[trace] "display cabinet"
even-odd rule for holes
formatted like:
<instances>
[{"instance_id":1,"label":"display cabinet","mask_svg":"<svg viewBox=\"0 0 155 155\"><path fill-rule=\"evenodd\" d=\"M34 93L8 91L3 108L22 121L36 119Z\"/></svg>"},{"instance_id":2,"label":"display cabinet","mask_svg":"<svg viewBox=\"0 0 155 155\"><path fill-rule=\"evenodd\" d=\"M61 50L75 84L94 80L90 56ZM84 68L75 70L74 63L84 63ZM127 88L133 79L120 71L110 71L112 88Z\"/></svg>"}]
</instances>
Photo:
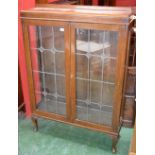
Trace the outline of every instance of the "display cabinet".
<instances>
[{"instance_id":1,"label":"display cabinet","mask_svg":"<svg viewBox=\"0 0 155 155\"><path fill-rule=\"evenodd\" d=\"M128 44L130 36L130 30L132 26L132 21L130 17L134 12L132 8L95 7L81 6L57 5L41 5L37 7L29 10L21 10L21 17L23 28L24 39L29 85L29 92L31 101L32 121L36 130L38 129L37 118L40 117L57 121L105 133L111 136L113 141L112 146L114 153L116 150L116 144L118 139L122 121L121 116L121 107L124 79L128 62Z\"/></svg>"}]
</instances>

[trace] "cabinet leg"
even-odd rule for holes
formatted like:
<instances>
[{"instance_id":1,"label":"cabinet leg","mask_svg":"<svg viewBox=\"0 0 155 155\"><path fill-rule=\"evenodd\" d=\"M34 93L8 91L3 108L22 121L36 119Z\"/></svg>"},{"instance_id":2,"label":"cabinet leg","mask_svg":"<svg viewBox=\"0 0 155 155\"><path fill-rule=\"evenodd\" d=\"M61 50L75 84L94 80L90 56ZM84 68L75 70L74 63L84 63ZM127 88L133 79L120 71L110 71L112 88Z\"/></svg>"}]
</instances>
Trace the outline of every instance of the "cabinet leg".
<instances>
[{"instance_id":1,"label":"cabinet leg","mask_svg":"<svg viewBox=\"0 0 155 155\"><path fill-rule=\"evenodd\" d=\"M38 122L37 118L32 117L31 119L32 121L33 127L33 131L37 132L38 130Z\"/></svg>"},{"instance_id":2,"label":"cabinet leg","mask_svg":"<svg viewBox=\"0 0 155 155\"><path fill-rule=\"evenodd\" d=\"M117 147L116 147L119 137L120 136L114 136L116 137L112 137L112 152L115 153L117 152Z\"/></svg>"}]
</instances>

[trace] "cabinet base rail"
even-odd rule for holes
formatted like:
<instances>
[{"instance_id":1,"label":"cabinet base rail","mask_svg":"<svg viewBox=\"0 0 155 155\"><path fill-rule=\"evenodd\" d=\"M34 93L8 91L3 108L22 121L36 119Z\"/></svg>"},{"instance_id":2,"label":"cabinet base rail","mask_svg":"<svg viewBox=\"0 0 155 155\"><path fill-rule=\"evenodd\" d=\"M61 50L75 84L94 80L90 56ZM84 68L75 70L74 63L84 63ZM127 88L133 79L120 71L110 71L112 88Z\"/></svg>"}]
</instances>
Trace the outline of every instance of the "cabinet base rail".
<instances>
[{"instance_id":1,"label":"cabinet base rail","mask_svg":"<svg viewBox=\"0 0 155 155\"><path fill-rule=\"evenodd\" d=\"M118 132L114 132L104 131L100 129L95 128L86 126L79 124L66 121L59 120L49 117L39 115L33 114L31 118L33 127L33 131L37 132L39 128L38 123L38 118L41 118L51 120L58 122L60 122L66 124L72 125L78 127L85 128L90 130L97 131L101 132L110 136L112 140L112 151L113 153L117 152L117 144L120 137L120 136L119 132L120 134L121 124L119 129Z\"/></svg>"}]
</instances>

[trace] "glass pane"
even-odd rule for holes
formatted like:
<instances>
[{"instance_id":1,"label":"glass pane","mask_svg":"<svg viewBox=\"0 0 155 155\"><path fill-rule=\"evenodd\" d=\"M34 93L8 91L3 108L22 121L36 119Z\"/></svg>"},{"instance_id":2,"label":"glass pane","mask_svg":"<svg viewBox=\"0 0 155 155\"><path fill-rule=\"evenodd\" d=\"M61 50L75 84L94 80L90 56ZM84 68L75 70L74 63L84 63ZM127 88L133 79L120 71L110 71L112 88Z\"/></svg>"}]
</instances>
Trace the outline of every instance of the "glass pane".
<instances>
[{"instance_id":1,"label":"glass pane","mask_svg":"<svg viewBox=\"0 0 155 155\"><path fill-rule=\"evenodd\" d=\"M92 123L103 124L111 126L112 122L112 108L110 107L105 106L101 106L97 104L93 103L88 104L88 103L78 100L76 101L77 103L77 118L81 120L92 122Z\"/></svg>"},{"instance_id":2,"label":"glass pane","mask_svg":"<svg viewBox=\"0 0 155 155\"><path fill-rule=\"evenodd\" d=\"M104 31L105 38L104 39L104 56L107 57L117 57L117 53L118 39L118 32L112 31Z\"/></svg>"},{"instance_id":3,"label":"glass pane","mask_svg":"<svg viewBox=\"0 0 155 155\"><path fill-rule=\"evenodd\" d=\"M105 124L111 126L112 124L112 108L107 106L103 106L102 108L101 106L100 117L101 117L100 122L101 124Z\"/></svg>"},{"instance_id":4,"label":"glass pane","mask_svg":"<svg viewBox=\"0 0 155 155\"><path fill-rule=\"evenodd\" d=\"M102 80L102 58L101 57L93 56L91 57L90 58L90 78L96 80Z\"/></svg>"},{"instance_id":5,"label":"glass pane","mask_svg":"<svg viewBox=\"0 0 155 155\"><path fill-rule=\"evenodd\" d=\"M114 84L107 84L103 83L102 88L103 89L102 92L103 93L102 96L102 104L110 106L113 106L114 96L114 88L115 90Z\"/></svg>"},{"instance_id":6,"label":"glass pane","mask_svg":"<svg viewBox=\"0 0 155 155\"><path fill-rule=\"evenodd\" d=\"M47 111L46 108L47 110L46 100L44 99L46 99L44 95L42 94L36 93L35 97L36 96L38 96L40 98L39 102L36 103L36 108L43 111Z\"/></svg>"},{"instance_id":7,"label":"glass pane","mask_svg":"<svg viewBox=\"0 0 155 155\"><path fill-rule=\"evenodd\" d=\"M63 115L67 114L66 113L66 103L64 102L59 101L59 98L57 102L57 108L58 106L57 111L57 113Z\"/></svg>"},{"instance_id":8,"label":"glass pane","mask_svg":"<svg viewBox=\"0 0 155 155\"><path fill-rule=\"evenodd\" d=\"M40 71L40 73L43 69L42 60L42 54L39 49L32 49L31 52L31 60L33 60L32 63L32 69L36 71Z\"/></svg>"},{"instance_id":9,"label":"glass pane","mask_svg":"<svg viewBox=\"0 0 155 155\"><path fill-rule=\"evenodd\" d=\"M76 65L76 73L77 77L86 78L88 78L88 59L85 55L81 55L77 54L76 57L76 61L78 65Z\"/></svg>"},{"instance_id":10,"label":"glass pane","mask_svg":"<svg viewBox=\"0 0 155 155\"><path fill-rule=\"evenodd\" d=\"M65 89L66 91L65 84L65 77L61 76L56 76L57 92L57 94L61 96L64 96L65 98L66 94ZM62 86L63 86L63 87L62 88Z\"/></svg>"},{"instance_id":11,"label":"glass pane","mask_svg":"<svg viewBox=\"0 0 155 155\"><path fill-rule=\"evenodd\" d=\"M88 108L88 121L95 123L101 124L105 124L110 126L112 122L112 109L107 107L102 107L96 104L90 104Z\"/></svg>"},{"instance_id":12,"label":"glass pane","mask_svg":"<svg viewBox=\"0 0 155 155\"><path fill-rule=\"evenodd\" d=\"M88 121L95 123L100 123L100 105L91 103L91 104L88 105Z\"/></svg>"},{"instance_id":13,"label":"glass pane","mask_svg":"<svg viewBox=\"0 0 155 155\"><path fill-rule=\"evenodd\" d=\"M44 89L43 82L44 84L43 79L43 74L38 72L33 71L35 72L33 72L33 76L34 82L35 92L40 92L40 93L44 91Z\"/></svg>"},{"instance_id":14,"label":"glass pane","mask_svg":"<svg viewBox=\"0 0 155 155\"><path fill-rule=\"evenodd\" d=\"M116 74L115 76L116 72L116 59L112 59L106 58L103 60L103 79L104 81L113 82L114 84L115 80Z\"/></svg>"},{"instance_id":15,"label":"glass pane","mask_svg":"<svg viewBox=\"0 0 155 155\"><path fill-rule=\"evenodd\" d=\"M102 87L102 83L98 82L94 82L90 81L90 95L91 99L90 97L91 101L92 102L99 103L100 105L101 101L101 97L102 93L101 95Z\"/></svg>"},{"instance_id":16,"label":"glass pane","mask_svg":"<svg viewBox=\"0 0 155 155\"><path fill-rule=\"evenodd\" d=\"M66 97L65 86L65 63L64 42L64 28L62 27L44 26L31 26L29 27L30 39L31 58L32 66L33 78L34 82L36 98L36 108L37 108L42 111L54 113L66 116L66 100L65 95Z\"/></svg>"},{"instance_id":17,"label":"glass pane","mask_svg":"<svg viewBox=\"0 0 155 155\"><path fill-rule=\"evenodd\" d=\"M54 73L54 53L53 53L50 51L46 50L42 52L43 64L42 68L43 66L44 68L44 72L49 72Z\"/></svg>"},{"instance_id":18,"label":"glass pane","mask_svg":"<svg viewBox=\"0 0 155 155\"><path fill-rule=\"evenodd\" d=\"M78 79L76 81L76 95L77 99L86 100L88 99L88 94L89 96L87 89L88 91L89 84L88 86L88 82L86 80L82 80Z\"/></svg>"},{"instance_id":19,"label":"glass pane","mask_svg":"<svg viewBox=\"0 0 155 155\"><path fill-rule=\"evenodd\" d=\"M87 103L80 100L75 101L77 102L77 118L83 120L88 120L87 117Z\"/></svg>"},{"instance_id":20,"label":"glass pane","mask_svg":"<svg viewBox=\"0 0 155 155\"><path fill-rule=\"evenodd\" d=\"M57 52L56 55L56 73L63 74L65 74L65 68L64 63L65 65L65 57L64 53Z\"/></svg>"},{"instance_id":21,"label":"glass pane","mask_svg":"<svg viewBox=\"0 0 155 155\"><path fill-rule=\"evenodd\" d=\"M89 30L88 35L88 43L89 51L87 51L91 54L95 55L100 54L98 55L102 54L103 50L104 43L103 45L104 39L104 32L99 30Z\"/></svg>"},{"instance_id":22,"label":"glass pane","mask_svg":"<svg viewBox=\"0 0 155 155\"><path fill-rule=\"evenodd\" d=\"M63 51L64 49L64 28L57 27L53 27L54 39L54 49L57 51Z\"/></svg>"},{"instance_id":23,"label":"glass pane","mask_svg":"<svg viewBox=\"0 0 155 155\"><path fill-rule=\"evenodd\" d=\"M40 39L39 35L40 37L40 32L42 31L40 31L38 26L29 26L29 30L30 36L29 40L30 42L30 47L31 49L35 49L41 47Z\"/></svg>"},{"instance_id":24,"label":"glass pane","mask_svg":"<svg viewBox=\"0 0 155 155\"><path fill-rule=\"evenodd\" d=\"M55 76L54 75L44 74L45 85L44 86L45 90L44 91L48 93L53 94L55 93L55 86L56 88L55 83L56 85L55 80ZM44 82L44 81L43 80L43 82Z\"/></svg>"},{"instance_id":25,"label":"glass pane","mask_svg":"<svg viewBox=\"0 0 155 155\"><path fill-rule=\"evenodd\" d=\"M117 52L118 36L118 32L110 31L98 30L76 29L76 47L75 52L76 62L76 89L77 115L77 119L79 119L90 122L100 124L105 124L111 126L112 122L112 111L114 99L115 80L116 76L116 68Z\"/></svg>"},{"instance_id":26,"label":"glass pane","mask_svg":"<svg viewBox=\"0 0 155 155\"><path fill-rule=\"evenodd\" d=\"M47 108L47 111L50 112L57 113L57 101L56 97L48 95L47 95L45 99L45 103Z\"/></svg>"},{"instance_id":27,"label":"glass pane","mask_svg":"<svg viewBox=\"0 0 155 155\"><path fill-rule=\"evenodd\" d=\"M86 53L88 50L88 46L85 45L88 43L88 30L82 29L77 29L78 36L77 34L76 38L77 36L76 44L76 48L77 50L76 51L77 53L86 54Z\"/></svg>"},{"instance_id":28,"label":"glass pane","mask_svg":"<svg viewBox=\"0 0 155 155\"><path fill-rule=\"evenodd\" d=\"M49 26L40 26L38 27L39 31L39 38L41 47L45 49L52 49L53 35L53 28Z\"/></svg>"}]
</instances>

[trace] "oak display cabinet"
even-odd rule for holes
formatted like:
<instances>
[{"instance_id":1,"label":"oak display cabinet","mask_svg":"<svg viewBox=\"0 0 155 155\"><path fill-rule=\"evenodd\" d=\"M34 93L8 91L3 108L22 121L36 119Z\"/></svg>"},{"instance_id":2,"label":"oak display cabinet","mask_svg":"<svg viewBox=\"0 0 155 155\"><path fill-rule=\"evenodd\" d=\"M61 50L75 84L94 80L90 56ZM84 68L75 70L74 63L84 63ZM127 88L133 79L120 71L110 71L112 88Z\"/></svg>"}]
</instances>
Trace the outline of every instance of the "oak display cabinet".
<instances>
[{"instance_id":1,"label":"oak display cabinet","mask_svg":"<svg viewBox=\"0 0 155 155\"><path fill-rule=\"evenodd\" d=\"M128 44L130 36L130 30L132 26L132 21L130 17L134 12L132 8L124 8L80 6L56 5L51 5L41 5L29 10L25 10L21 11L21 16L23 28L25 50L29 85L29 90L31 103L32 121L36 130L38 129L37 118L40 117L57 121L102 132L111 136L113 141L112 146L113 153L116 151L116 144L119 137L119 132L121 127L122 119L120 118L123 86L126 70L126 64L128 64Z\"/></svg>"}]
</instances>

